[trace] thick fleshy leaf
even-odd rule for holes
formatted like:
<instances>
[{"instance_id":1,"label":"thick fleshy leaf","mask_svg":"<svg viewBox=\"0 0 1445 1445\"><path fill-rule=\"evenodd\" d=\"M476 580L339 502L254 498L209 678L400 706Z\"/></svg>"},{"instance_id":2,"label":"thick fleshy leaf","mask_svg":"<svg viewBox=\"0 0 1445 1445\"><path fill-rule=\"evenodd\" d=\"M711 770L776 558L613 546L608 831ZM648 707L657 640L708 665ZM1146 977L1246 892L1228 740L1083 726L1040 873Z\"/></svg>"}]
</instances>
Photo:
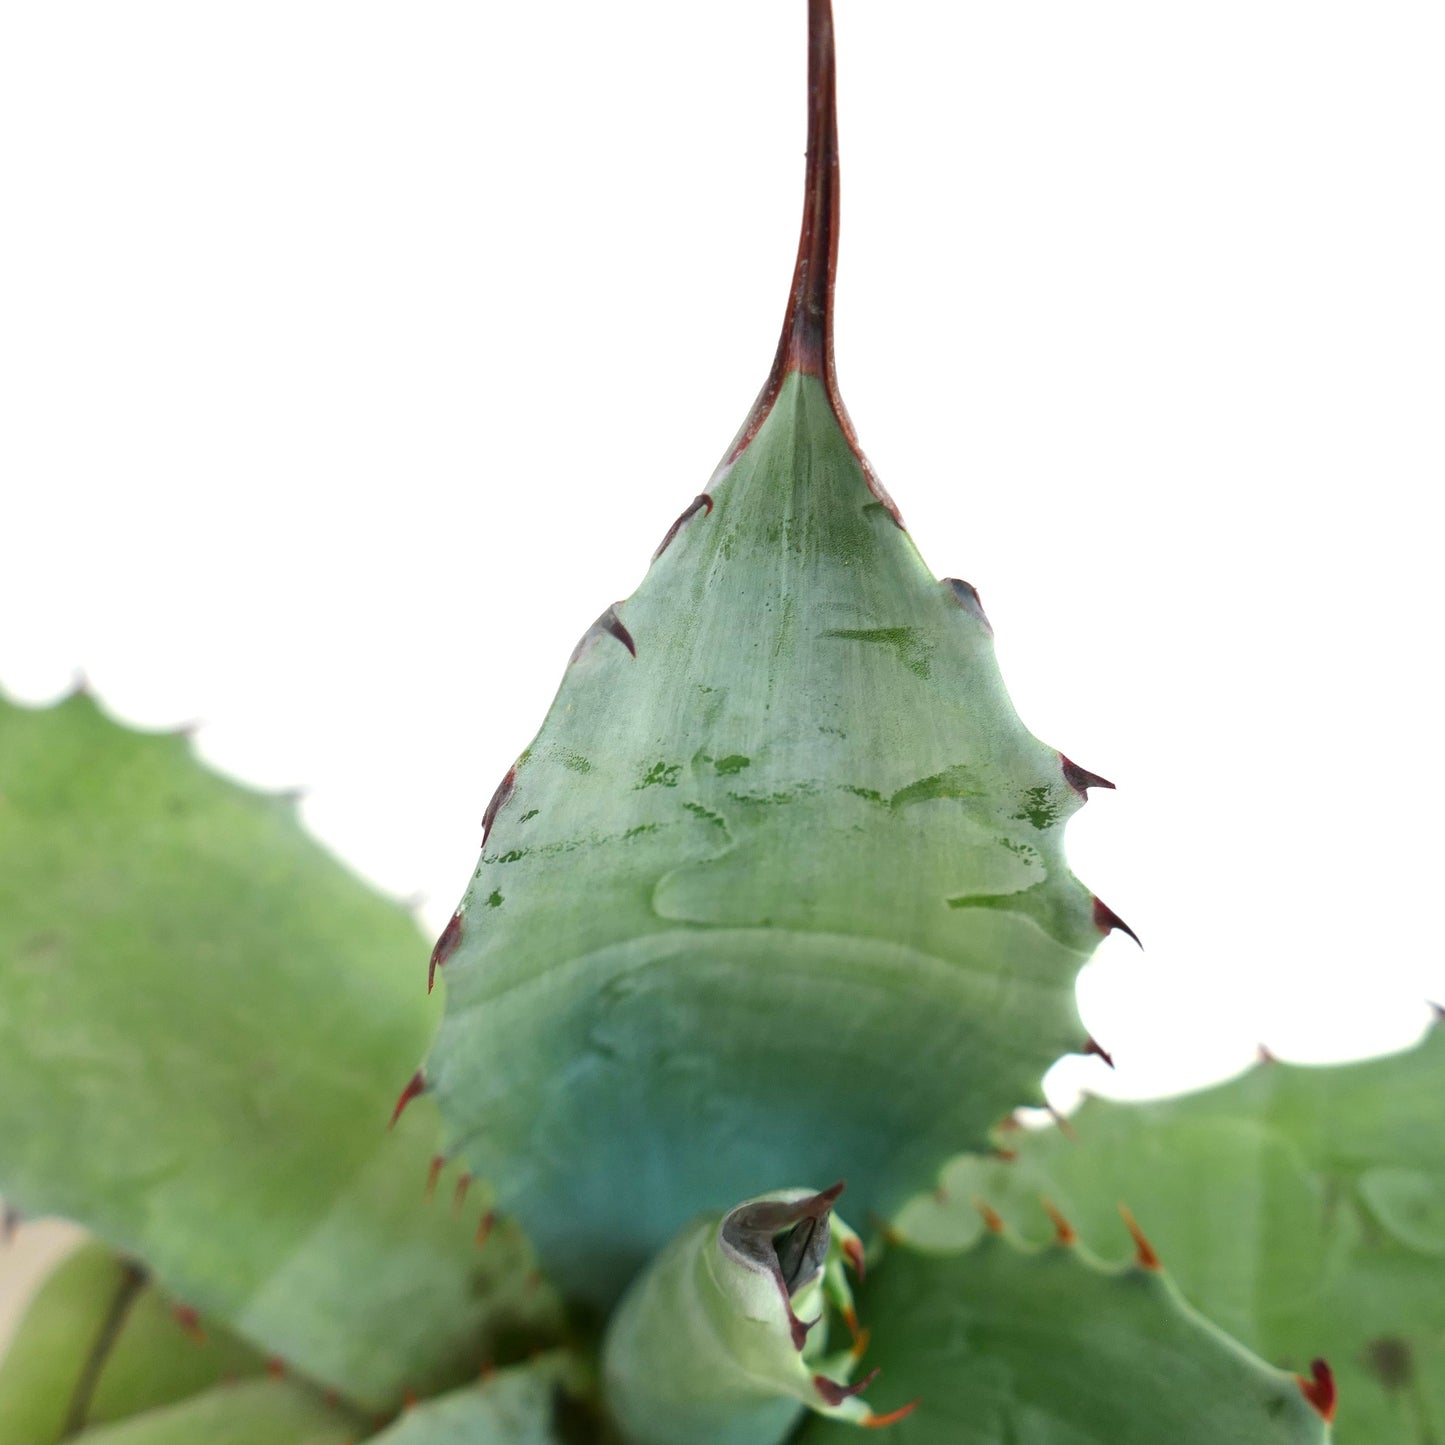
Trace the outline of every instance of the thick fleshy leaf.
<instances>
[{"instance_id":1,"label":"thick fleshy leaf","mask_svg":"<svg viewBox=\"0 0 1445 1445\"><path fill-rule=\"evenodd\" d=\"M837 189L831 22L825 0L813 0L808 202L788 318L772 377L708 491L685 509L634 595L606 610L581 641L539 735L498 789L477 874L436 955L450 982L445 1019L427 1068L454 1150L498 1186L562 1288L604 1303L688 1219L789 1180L846 1177L857 1217L896 1207L966 1141L982 1147L991 1124L1019 1102L1041 1102L1040 1076L1057 1057L1086 1043L1074 1002L1074 976L1114 918L1065 869L1061 836L1088 778L1019 723L999 678L990 630L973 587L932 576L857 447L832 374L830 306Z\"/></svg>"},{"instance_id":2,"label":"thick fleshy leaf","mask_svg":"<svg viewBox=\"0 0 1445 1445\"><path fill-rule=\"evenodd\" d=\"M576 1361L564 1355L548 1355L524 1365L508 1367L480 1386L452 1392L409 1409L394 1425L373 1438L375 1445L598 1445L598 1427L586 1397L586 1375Z\"/></svg>"},{"instance_id":3,"label":"thick fleshy leaf","mask_svg":"<svg viewBox=\"0 0 1445 1445\"><path fill-rule=\"evenodd\" d=\"M629 1445L778 1445L806 1409L863 1422L872 1414L848 1380L856 1360L847 1351L831 1361L822 1357L827 1340L826 1299L851 1314L851 1297L844 1275L844 1259L863 1260L859 1238L830 1212L842 1186L819 1193L800 1189L776 1191L690 1224L633 1283L612 1317L604 1344L603 1376L608 1409Z\"/></svg>"},{"instance_id":4,"label":"thick fleshy leaf","mask_svg":"<svg viewBox=\"0 0 1445 1445\"><path fill-rule=\"evenodd\" d=\"M324 1400L317 1392L299 1383L286 1380L262 1379L220 1385L173 1405L151 1411L122 1422L85 1431L71 1439L71 1445L343 1445L361 1437L365 1427L354 1414Z\"/></svg>"},{"instance_id":5,"label":"thick fleshy leaf","mask_svg":"<svg viewBox=\"0 0 1445 1445\"><path fill-rule=\"evenodd\" d=\"M181 1400L224 1379L265 1373L265 1357L214 1324L206 1330L146 1280L142 1271L101 1244L87 1242L58 1264L33 1298L0 1362L0 1413L6 1445L49 1445L82 1427L109 1422Z\"/></svg>"},{"instance_id":6,"label":"thick fleshy leaf","mask_svg":"<svg viewBox=\"0 0 1445 1445\"><path fill-rule=\"evenodd\" d=\"M1034 1251L991 1232L972 1248L956 1254L928 1254L900 1244L891 1248L869 1277L858 1304L874 1340L865 1363L882 1369L872 1393L882 1406L918 1402L916 1409L891 1428L888 1438L898 1445L1273 1445L1318 1445L1327 1440L1328 1377L1301 1379L1258 1361L1190 1308L1162 1272L1135 1262L1111 1272L1073 1246L1056 1244ZM807 1423L798 1438L802 1445L850 1445L858 1438L846 1427L819 1419Z\"/></svg>"},{"instance_id":7,"label":"thick fleshy leaf","mask_svg":"<svg viewBox=\"0 0 1445 1445\"><path fill-rule=\"evenodd\" d=\"M1188 1299L1214 1321L1272 1362L1300 1371L1318 1354L1335 1368L1340 1398L1336 1435L1342 1445L1434 1445L1445 1436L1445 1047L1445 1029L1437 1026L1414 1049L1382 1058L1328 1067L1263 1062L1232 1082L1183 1097L1140 1103L1088 1100L1070 1120L1070 1130L1014 1131L1000 1137L1012 1160L961 1158L944 1169L939 1192L913 1200L897 1217L896 1227L911 1240L939 1247L965 1245L981 1228L970 1199L981 1196L1024 1235L1042 1237L1050 1226L1038 1200L1047 1196L1093 1248L1107 1255L1116 1250L1115 1201L1127 1199Z\"/></svg>"},{"instance_id":8,"label":"thick fleshy leaf","mask_svg":"<svg viewBox=\"0 0 1445 1445\"><path fill-rule=\"evenodd\" d=\"M200 767L184 737L136 734L111 722L83 692L48 710L0 704L0 1175L0 1189L27 1213L69 1216L147 1266L161 1285L208 1320L220 1317L260 1348L376 1410L471 1375L515 1326L547 1315L547 1298L529 1287L527 1258L514 1229L478 1233L489 1202L478 1188L453 1212L454 1171L436 1203L425 1198L438 1129L430 1101L419 1101L388 1135L392 1103L434 1028L434 1014L414 986L417 937L405 911L364 887L299 829L291 801L250 792Z\"/></svg>"}]
</instances>

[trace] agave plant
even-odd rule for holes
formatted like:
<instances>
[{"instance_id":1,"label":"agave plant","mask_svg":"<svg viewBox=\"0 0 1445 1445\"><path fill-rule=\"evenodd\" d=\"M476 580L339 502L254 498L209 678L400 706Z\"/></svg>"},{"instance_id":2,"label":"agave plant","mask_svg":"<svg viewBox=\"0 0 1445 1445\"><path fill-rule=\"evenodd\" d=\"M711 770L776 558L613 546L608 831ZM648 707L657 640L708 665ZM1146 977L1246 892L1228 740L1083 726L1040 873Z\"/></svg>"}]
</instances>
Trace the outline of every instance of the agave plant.
<instances>
[{"instance_id":1,"label":"agave plant","mask_svg":"<svg viewBox=\"0 0 1445 1445\"><path fill-rule=\"evenodd\" d=\"M4 1445L347 1441L747 1445L840 1440L867 1426L914 1445L1248 1442L1429 1442L1445 1435L1445 1037L1390 1059L1324 1069L1264 1062L1233 1084L1153 1106L1093 1102L1045 1131L1012 1123L1060 1054L1098 1052L1074 1008L1074 976L1118 916L1066 871L1063 824L1103 780L1028 734L1008 703L977 590L931 574L857 442L834 376L832 304L839 213L832 24L827 0L810 0L808 165L802 234L780 341L765 387L714 476L667 530L638 592L605 609L579 642L542 730L491 796L474 880L427 962L407 912L371 893L303 835L291 799L254 793L207 772L183 735L140 735L113 723L84 689L49 710L0 705L0 1187L15 1211L74 1219L93 1235L38 1290L0 1365Z\"/></svg>"}]
</instances>

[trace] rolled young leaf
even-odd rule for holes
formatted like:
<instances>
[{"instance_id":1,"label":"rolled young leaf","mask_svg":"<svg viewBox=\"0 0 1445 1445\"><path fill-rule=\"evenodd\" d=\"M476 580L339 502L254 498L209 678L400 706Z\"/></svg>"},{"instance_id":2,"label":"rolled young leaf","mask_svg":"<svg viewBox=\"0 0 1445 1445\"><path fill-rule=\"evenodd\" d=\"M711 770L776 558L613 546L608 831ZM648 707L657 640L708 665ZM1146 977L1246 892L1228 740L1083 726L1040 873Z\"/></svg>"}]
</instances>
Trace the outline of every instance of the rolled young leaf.
<instances>
[{"instance_id":1,"label":"rolled young leaf","mask_svg":"<svg viewBox=\"0 0 1445 1445\"><path fill-rule=\"evenodd\" d=\"M798 1189L777 1191L740 1204L726 1214L696 1220L654 1260L628 1291L611 1320L604 1346L603 1378L609 1411L630 1445L773 1445L785 1439L805 1407L863 1423L873 1416L847 1378L855 1362L850 1351L826 1361L825 1294L852 1313L842 1272L845 1258L862 1262L858 1237L830 1213L842 1185L821 1193Z\"/></svg>"}]
</instances>

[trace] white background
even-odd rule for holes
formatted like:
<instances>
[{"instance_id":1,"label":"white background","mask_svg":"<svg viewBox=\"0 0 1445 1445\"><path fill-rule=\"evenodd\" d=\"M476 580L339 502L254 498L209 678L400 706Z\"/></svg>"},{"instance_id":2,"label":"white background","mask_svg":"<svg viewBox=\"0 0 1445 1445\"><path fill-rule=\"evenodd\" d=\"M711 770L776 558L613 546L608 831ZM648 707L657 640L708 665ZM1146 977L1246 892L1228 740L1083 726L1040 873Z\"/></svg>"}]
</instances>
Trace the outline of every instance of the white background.
<instances>
[{"instance_id":1,"label":"white background","mask_svg":"<svg viewBox=\"0 0 1445 1445\"><path fill-rule=\"evenodd\" d=\"M471 873L485 799L541 719L572 643L603 605L633 589L663 529L705 482L767 371L795 247L804 129L802 0L516 4L139 3L12 3L0 19L1 686L32 703L58 696L82 668L113 713L149 728L200 720L204 756L253 784L309 788L306 818L330 846L439 927ZM1239 1068L1262 1041L1283 1057L1327 1059L1407 1044L1445 988L1436 918L1440 883L1439 525L1445 339L1445 22L1438 4L838 1L845 218L838 323L839 376L863 441L933 567L979 586L1019 712L1036 733L1117 783L1071 825L1075 870L1141 933L1146 955L1115 934L1080 982L1085 1020L1119 1061L1061 1066L1054 1094L1171 1090Z\"/></svg>"}]
</instances>

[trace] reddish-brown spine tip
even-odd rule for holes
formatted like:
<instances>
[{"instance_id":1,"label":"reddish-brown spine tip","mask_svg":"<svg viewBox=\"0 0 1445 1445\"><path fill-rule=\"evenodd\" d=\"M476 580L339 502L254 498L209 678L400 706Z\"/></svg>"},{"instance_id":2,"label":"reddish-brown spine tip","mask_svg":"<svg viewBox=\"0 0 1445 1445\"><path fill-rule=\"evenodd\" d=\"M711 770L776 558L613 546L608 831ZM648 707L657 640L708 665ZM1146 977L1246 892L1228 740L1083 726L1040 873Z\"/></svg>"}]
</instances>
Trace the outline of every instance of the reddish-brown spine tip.
<instances>
[{"instance_id":1,"label":"reddish-brown spine tip","mask_svg":"<svg viewBox=\"0 0 1445 1445\"><path fill-rule=\"evenodd\" d=\"M854 1236L843 1240L842 1249L845 1257L854 1270L860 1282L864 1280L866 1272L864 1250L861 1240Z\"/></svg>"},{"instance_id":2,"label":"reddish-brown spine tip","mask_svg":"<svg viewBox=\"0 0 1445 1445\"><path fill-rule=\"evenodd\" d=\"M415 1408L419 1402L419 1398L416 1392L412 1389L405 1389L403 1397L403 1403L402 1407L405 1412Z\"/></svg>"},{"instance_id":3,"label":"reddish-brown spine tip","mask_svg":"<svg viewBox=\"0 0 1445 1445\"><path fill-rule=\"evenodd\" d=\"M1116 785L1101 776L1079 766L1066 756L1059 753L1064 777L1067 784L1081 795L1087 797L1087 791L1091 786L1114 790Z\"/></svg>"},{"instance_id":4,"label":"reddish-brown spine tip","mask_svg":"<svg viewBox=\"0 0 1445 1445\"><path fill-rule=\"evenodd\" d=\"M455 1216L461 1213L473 1176L468 1172L463 1172L458 1178L455 1185L452 1204L452 1211Z\"/></svg>"},{"instance_id":5,"label":"reddish-brown spine tip","mask_svg":"<svg viewBox=\"0 0 1445 1445\"><path fill-rule=\"evenodd\" d=\"M1136 1263L1145 1270L1158 1271L1162 1268L1160 1259L1154 1248L1143 1232L1129 1209L1122 1202L1119 1206L1119 1211L1136 1247Z\"/></svg>"},{"instance_id":6,"label":"reddish-brown spine tip","mask_svg":"<svg viewBox=\"0 0 1445 1445\"><path fill-rule=\"evenodd\" d=\"M419 1069L414 1074L402 1091L396 1103L387 1129L394 1128L408 1104L419 1095L425 1092L427 1086L423 1071Z\"/></svg>"},{"instance_id":7,"label":"reddish-brown spine tip","mask_svg":"<svg viewBox=\"0 0 1445 1445\"><path fill-rule=\"evenodd\" d=\"M654 553L653 561L663 554L685 524L702 509L709 514L713 508L713 499L709 494L704 493L697 496L672 524Z\"/></svg>"},{"instance_id":8,"label":"reddish-brown spine tip","mask_svg":"<svg viewBox=\"0 0 1445 1445\"><path fill-rule=\"evenodd\" d=\"M496 1366L493 1360L487 1359L482 1362L479 1373L481 1381L484 1383L491 1381L496 1375Z\"/></svg>"},{"instance_id":9,"label":"reddish-brown spine tip","mask_svg":"<svg viewBox=\"0 0 1445 1445\"><path fill-rule=\"evenodd\" d=\"M429 1202L434 1198L440 1176L447 1162L445 1156L439 1154L433 1156L430 1162L425 1190L425 1199Z\"/></svg>"},{"instance_id":10,"label":"reddish-brown spine tip","mask_svg":"<svg viewBox=\"0 0 1445 1445\"><path fill-rule=\"evenodd\" d=\"M275 1379L281 1379L286 1373L285 1361L277 1355L272 1355L267 1358L265 1367L268 1377Z\"/></svg>"},{"instance_id":11,"label":"reddish-brown spine tip","mask_svg":"<svg viewBox=\"0 0 1445 1445\"><path fill-rule=\"evenodd\" d=\"M198 1311L192 1306L177 1303L172 1309L172 1315L182 1330L197 1344L206 1344L207 1338Z\"/></svg>"},{"instance_id":12,"label":"reddish-brown spine tip","mask_svg":"<svg viewBox=\"0 0 1445 1445\"><path fill-rule=\"evenodd\" d=\"M511 797L515 784L516 768L515 764L506 774L494 792L484 811L482 821L482 847L485 848L490 832L501 809Z\"/></svg>"},{"instance_id":13,"label":"reddish-brown spine tip","mask_svg":"<svg viewBox=\"0 0 1445 1445\"><path fill-rule=\"evenodd\" d=\"M431 954L429 966L427 992L431 993L433 989L437 970L445 965L455 952L461 941L463 928L463 912L459 908L449 920L437 941Z\"/></svg>"},{"instance_id":14,"label":"reddish-brown spine tip","mask_svg":"<svg viewBox=\"0 0 1445 1445\"><path fill-rule=\"evenodd\" d=\"M1114 1069L1115 1065L1110 1052L1107 1051L1090 1035L1086 1041L1083 1053L1086 1057L1091 1055L1099 1057L1109 1068Z\"/></svg>"},{"instance_id":15,"label":"reddish-brown spine tip","mask_svg":"<svg viewBox=\"0 0 1445 1445\"><path fill-rule=\"evenodd\" d=\"M496 1217L493 1211L489 1210L481 1216L474 1239L474 1246L478 1248L485 1246L489 1239L496 1223Z\"/></svg>"},{"instance_id":16,"label":"reddish-brown spine tip","mask_svg":"<svg viewBox=\"0 0 1445 1445\"><path fill-rule=\"evenodd\" d=\"M866 1353L871 1337L870 1331L865 1328L857 1327L856 1316L853 1322L854 1328L853 1339L850 1351L850 1357L857 1362Z\"/></svg>"},{"instance_id":17,"label":"reddish-brown spine tip","mask_svg":"<svg viewBox=\"0 0 1445 1445\"><path fill-rule=\"evenodd\" d=\"M1324 1359L1317 1358L1311 1362L1311 1378L1296 1376L1300 1389L1305 1398L1327 1424L1332 1422L1335 1416L1338 1398L1337 1388L1331 1368Z\"/></svg>"},{"instance_id":18,"label":"reddish-brown spine tip","mask_svg":"<svg viewBox=\"0 0 1445 1445\"><path fill-rule=\"evenodd\" d=\"M1005 1229L1005 1222L995 1209L980 1197L974 1197L972 1203L982 1218L987 1229L993 1234L1002 1234Z\"/></svg>"},{"instance_id":19,"label":"reddish-brown spine tip","mask_svg":"<svg viewBox=\"0 0 1445 1445\"><path fill-rule=\"evenodd\" d=\"M849 1385L843 1385L820 1374L814 1374L812 1378L815 1389L821 1398L830 1406L836 1407L848 1399L861 1394L872 1384L880 1370L876 1368L861 1380Z\"/></svg>"},{"instance_id":20,"label":"reddish-brown spine tip","mask_svg":"<svg viewBox=\"0 0 1445 1445\"><path fill-rule=\"evenodd\" d=\"M908 1416L918 1407L920 1400L916 1399L886 1414L871 1414L859 1422L863 1427L872 1429L885 1428L894 1424Z\"/></svg>"},{"instance_id":21,"label":"reddish-brown spine tip","mask_svg":"<svg viewBox=\"0 0 1445 1445\"><path fill-rule=\"evenodd\" d=\"M1126 934L1142 949L1142 944L1137 935L1117 914L1096 896L1093 901L1093 921L1100 932L1106 935L1116 929Z\"/></svg>"},{"instance_id":22,"label":"reddish-brown spine tip","mask_svg":"<svg viewBox=\"0 0 1445 1445\"><path fill-rule=\"evenodd\" d=\"M1040 1200L1042 1207L1054 1225L1056 1242L1061 1245L1070 1246L1077 1244L1078 1240L1077 1232L1057 1207L1047 1197Z\"/></svg>"}]
</instances>

